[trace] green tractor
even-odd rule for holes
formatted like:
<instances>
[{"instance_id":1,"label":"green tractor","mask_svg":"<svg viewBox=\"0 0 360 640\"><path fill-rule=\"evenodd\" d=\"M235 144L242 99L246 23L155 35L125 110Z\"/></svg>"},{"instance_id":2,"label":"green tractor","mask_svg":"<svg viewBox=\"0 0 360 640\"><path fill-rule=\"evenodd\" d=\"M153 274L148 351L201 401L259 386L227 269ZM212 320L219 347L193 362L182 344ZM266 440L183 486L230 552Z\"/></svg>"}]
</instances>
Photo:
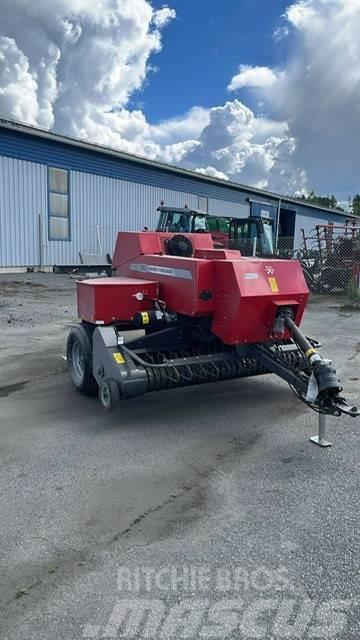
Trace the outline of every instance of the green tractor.
<instances>
[{"instance_id":1,"label":"green tractor","mask_svg":"<svg viewBox=\"0 0 360 640\"><path fill-rule=\"evenodd\" d=\"M265 217L232 218L234 217L210 215L204 212L186 207L182 208L168 207L162 205L158 207L159 215L156 231L184 234L189 233L210 233L214 241L214 246L218 248L235 249L240 250L241 254L245 256L258 255L266 257L274 255L275 224L272 219Z\"/></svg>"}]
</instances>

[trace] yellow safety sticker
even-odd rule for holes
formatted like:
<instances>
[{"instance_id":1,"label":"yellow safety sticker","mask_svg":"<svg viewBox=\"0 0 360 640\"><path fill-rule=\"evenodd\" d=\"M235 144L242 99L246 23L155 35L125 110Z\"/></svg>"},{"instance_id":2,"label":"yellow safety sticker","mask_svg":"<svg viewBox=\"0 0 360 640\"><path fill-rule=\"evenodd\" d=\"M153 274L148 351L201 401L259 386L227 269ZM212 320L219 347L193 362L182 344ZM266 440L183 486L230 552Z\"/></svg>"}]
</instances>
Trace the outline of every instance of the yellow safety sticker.
<instances>
[{"instance_id":1,"label":"yellow safety sticker","mask_svg":"<svg viewBox=\"0 0 360 640\"><path fill-rule=\"evenodd\" d=\"M310 348L305 352L305 356L308 358L312 355L317 353L315 349L314 348Z\"/></svg>"},{"instance_id":2,"label":"yellow safety sticker","mask_svg":"<svg viewBox=\"0 0 360 640\"><path fill-rule=\"evenodd\" d=\"M118 352L114 352L116 353L113 353L114 360L115 360L117 364L124 364L125 362L125 360L122 354Z\"/></svg>"},{"instance_id":3,"label":"yellow safety sticker","mask_svg":"<svg viewBox=\"0 0 360 640\"><path fill-rule=\"evenodd\" d=\"M143 324L149 324L149 316L148 312L141 312L142 320Z\"/></svg>"},{"instance_id":4,"label":"yellow safety sticker","mask_svg":"<svg viewBox=\"0 0 360 640\"><path fill-rule=\"evenodd\" d=\"M279 292L279 289L277 281L275 277L269 277L268 280L269 280L269 284L271 288L272 292Z\"/></svg>"}]
</instances>

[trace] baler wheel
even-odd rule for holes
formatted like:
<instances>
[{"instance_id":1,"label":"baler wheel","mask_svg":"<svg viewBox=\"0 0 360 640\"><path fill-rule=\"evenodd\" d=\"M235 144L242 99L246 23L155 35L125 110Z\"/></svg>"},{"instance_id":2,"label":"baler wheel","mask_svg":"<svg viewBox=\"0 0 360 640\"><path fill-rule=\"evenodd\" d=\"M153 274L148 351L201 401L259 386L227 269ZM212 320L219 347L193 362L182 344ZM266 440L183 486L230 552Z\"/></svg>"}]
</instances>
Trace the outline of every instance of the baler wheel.
<instances>
[{"instance_id":1,"label":"baler wheel","mask_svg":"<svg viewBox=\"0 0 360 640\"><path fill-rule=\"evenodd\" d=\"M110 378L104 378L101 382L99 388L99 399L103 407L107 411L112 411L116 409L120 401L120 395L118 385L114 379Z\"/></svg>"},{"instance_id":2,"label":"baler wheel","mask_svg":"<svg viewBox=\"0 0 360 640\"><path fill-rule=\"evenodd\" d=\"M92 357L92 351L91 338L86 330L82 325L71 329L68 338L66 351L68 368L71 380L77 390L82 394L91 396L97 394L98 386L93 376Z\"/></svg>"}]
</instances>

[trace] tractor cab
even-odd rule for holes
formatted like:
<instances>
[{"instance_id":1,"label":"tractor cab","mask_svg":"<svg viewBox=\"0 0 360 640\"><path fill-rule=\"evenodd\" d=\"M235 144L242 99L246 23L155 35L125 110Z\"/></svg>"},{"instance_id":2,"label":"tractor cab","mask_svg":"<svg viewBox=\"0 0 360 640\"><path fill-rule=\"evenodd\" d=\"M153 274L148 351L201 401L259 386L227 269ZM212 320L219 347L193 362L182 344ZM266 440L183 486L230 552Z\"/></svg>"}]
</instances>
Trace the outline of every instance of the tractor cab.
<instances>
[{"instance_id":1,"label":"tractor cab","mask_svg":"<svg viewBox=\"0 0 360 640\"><path fill-rule=\"evenodd\" d=\"M187 233L209 232L206 220L207 213L196 210L190 209L186 207L182 208L160 206L157 209L160 213L156 231L166 232Z\"/></svg>"},{"instance_id":2,"label":"tractor cab","mask_svg":"<svg viewBox=\"0 0 360 640\"><path fill-rule=\"evenodd\" d=\"M256 254L266 256L274 255L274 223L271 219L262 217L235 218L226 216L210 215L204 212L186 207L182 208L168 207L162 205L158 208L159 216L156 232L187 233L210 233L214 242L215 247L222 248L239 249L243 256Z\"/></svg>"},{"instance_id":3,"label":"tractor cab","mask_svg":"<svg viewBox=\"0 0 360 640\"><path fill-rule=\"evenodd\" d=\"M274 222L270 218L258 217L253 216L245 219L232 219L230 229L230 240L231 248L239 248L244 256L250 252L254 254L258 253L264 256L270 256L274 255Z\"/></svg>"}]
</instances>

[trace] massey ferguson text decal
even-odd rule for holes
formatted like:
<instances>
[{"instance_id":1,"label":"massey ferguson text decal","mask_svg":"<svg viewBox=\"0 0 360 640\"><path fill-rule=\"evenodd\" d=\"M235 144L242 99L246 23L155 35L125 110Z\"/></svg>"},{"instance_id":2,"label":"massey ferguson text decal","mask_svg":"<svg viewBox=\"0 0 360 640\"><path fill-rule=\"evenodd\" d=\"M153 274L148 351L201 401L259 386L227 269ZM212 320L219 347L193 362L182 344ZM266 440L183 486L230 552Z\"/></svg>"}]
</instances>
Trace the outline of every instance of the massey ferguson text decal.
<instances>
[{"instance_id":1,"label":"massey ferguson text decal","mask_svg":"<svg viewBox=\"0 0 360 640\"><path fill-rule=\"evenodd\" d=\"M191 271L184 269L166 267L154 265L150 265L142 263L130 263L130 270L135 271L142 273L148 273L166 276L180 279L193 280Z\"/></svg>"}]
</instances>

